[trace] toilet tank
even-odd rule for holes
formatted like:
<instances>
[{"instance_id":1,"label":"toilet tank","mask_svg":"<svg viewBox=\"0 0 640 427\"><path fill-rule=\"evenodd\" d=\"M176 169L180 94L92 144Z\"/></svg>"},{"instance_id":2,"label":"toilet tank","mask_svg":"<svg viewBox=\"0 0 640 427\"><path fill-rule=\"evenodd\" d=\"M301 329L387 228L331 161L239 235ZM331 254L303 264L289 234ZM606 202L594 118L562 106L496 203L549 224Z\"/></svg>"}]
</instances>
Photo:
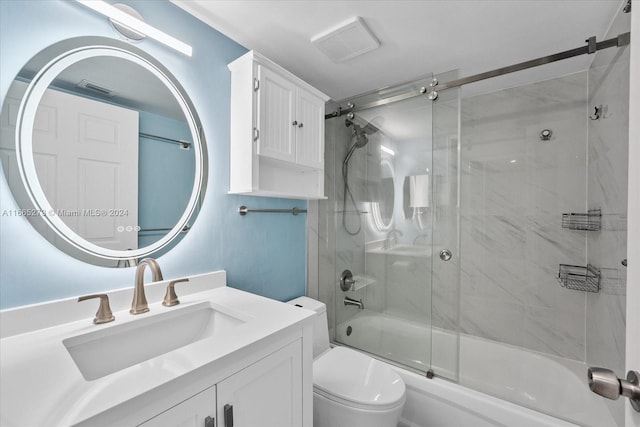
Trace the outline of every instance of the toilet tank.
<instances>
[{"instance_id":1,"label":"toilet tank","mask_svg":"<svg viewBox=\"0 0 640 427\"><path fill-rule=\"evenodd\" d=\"M314 359L330 348L329 342L327 313L325 304L321 302L308 297L300 297L287 302L287 303L301 308L310 310L316 313L313 329L313 355Z\"/></svg>"}]
</instances>

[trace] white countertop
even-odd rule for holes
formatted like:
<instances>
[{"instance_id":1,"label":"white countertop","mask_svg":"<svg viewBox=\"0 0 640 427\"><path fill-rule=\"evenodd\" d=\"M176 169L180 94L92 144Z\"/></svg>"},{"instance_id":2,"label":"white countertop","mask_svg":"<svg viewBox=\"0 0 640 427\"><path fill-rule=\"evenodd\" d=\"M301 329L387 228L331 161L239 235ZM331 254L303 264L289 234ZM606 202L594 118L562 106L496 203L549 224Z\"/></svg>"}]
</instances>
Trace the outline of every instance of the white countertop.
<instances>
[{"instance_id":1,"label":"white countertop","mask_svg":"<svg viewBox=\"0 0 640 427\"><path fill-rule=\"evenodd\" d=\"M174 307L163 307L160 303L161 298L149 298L150 312L135 316L128 314L128 306L123 309L120 303L113 308L116 321L101 325L92 324L93 315L46 328L31 330L7 336L0 341L0 425L10 426L73 425L93 417L197 370L199 375L213 375L234 362L234 354L289 328L311 325L313 312L221 285L219 280L211 277L212 289L186 295L176 287L182 303ZM202 302L208 301L233 313L245 323L235 326L225 334L203 339L133 366L91 381L85 380L64 345L62 340L103 328L107 328ZM37 307L25 307L31 317L55 312L57 303L59 308L66 307L71 299ZM15 321L25 314L18 309L2 315L2 322ZM98 307L96 302L90 305L92 313ZM203 275L198 279L203 283L207 281L207 276ZM154 296L160 291L153 291Z\"/></svg>"}]
</instances>

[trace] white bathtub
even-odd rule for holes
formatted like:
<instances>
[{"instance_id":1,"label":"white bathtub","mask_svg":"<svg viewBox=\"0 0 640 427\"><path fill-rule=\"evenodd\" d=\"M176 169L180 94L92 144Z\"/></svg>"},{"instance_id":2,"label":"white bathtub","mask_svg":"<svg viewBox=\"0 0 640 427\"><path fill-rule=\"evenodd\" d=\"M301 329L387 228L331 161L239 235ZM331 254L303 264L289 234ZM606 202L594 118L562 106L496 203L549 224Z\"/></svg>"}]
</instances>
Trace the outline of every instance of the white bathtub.
<instances>
[{"instance_id":1,"label":"white bathtub","mask_svg":"<svg viewBox=\"0 0 640 427\"><path fill-rule=\"evenodd\" d=\"M399 427L488 427L493 426L516 427L547 427L564 426L615 427L623 425L623 403L608 401L590 392L586 380L586 367L584 363L543 354L467 335L461 334L459 341L455 334L439 329L430 330L423 325L388 315L364 310L348 321L337 326L336 341L420 369L428 369L429 348L433 340L433 369L437 375L455 379L458 371L460 385L438 378L432 380L404 369L396 368L407 384L407 401ZM349 325L352 333L347 335Z\"/></svg>"}]
</instances>

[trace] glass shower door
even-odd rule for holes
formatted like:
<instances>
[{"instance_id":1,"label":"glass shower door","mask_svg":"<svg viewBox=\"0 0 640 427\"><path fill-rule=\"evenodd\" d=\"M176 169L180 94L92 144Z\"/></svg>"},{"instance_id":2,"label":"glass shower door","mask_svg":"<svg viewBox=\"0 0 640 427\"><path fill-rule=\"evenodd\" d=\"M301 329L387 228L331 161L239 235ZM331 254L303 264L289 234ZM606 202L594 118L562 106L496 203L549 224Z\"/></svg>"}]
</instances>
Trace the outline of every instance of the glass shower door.
<instances>
[{"instance_id":1,"label":"glass shower door","mask_svg":"<svg viewBox=\"0 0 640 427\"><path fill-rule=\"evenodd\" d=\"M432 369L436 375L458 381L459 371L458 363L459 345L459 309L461 252L460 243L460 205L459 201L460 187L460 139L459 130L460 114L459 89L450 89L439 93L437 100L433 103L432 118L433 192L432 203L433 225L431 236L432 260L431 278L432 286Z\"/></svg>"},{"instance_id":2,"label":"glass shower door","mask_svg":"<svg viewBox=\"0 0 640 427\"><path fill-rule=\"evenodd\" d=\"M431 371L432 339L432 276L434 203L432 103L425 95L357 111L352 118L332 118L330 128L335 138L333 172L335 219L335 278L341 278L335 285L334 311L335 341L364 351L421 372ZM349 269L353 282L345 273Z\"/></svg>"}]
</instances>

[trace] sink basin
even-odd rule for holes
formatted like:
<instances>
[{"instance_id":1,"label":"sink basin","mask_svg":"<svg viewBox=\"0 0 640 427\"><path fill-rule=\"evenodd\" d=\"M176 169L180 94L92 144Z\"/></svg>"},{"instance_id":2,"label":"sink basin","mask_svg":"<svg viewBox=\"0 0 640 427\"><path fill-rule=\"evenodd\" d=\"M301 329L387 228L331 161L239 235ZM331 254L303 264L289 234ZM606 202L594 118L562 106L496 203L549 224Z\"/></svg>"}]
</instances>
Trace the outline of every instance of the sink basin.
<instances>
[{"instance_id":1,"label":"sink basin","mask_svg":"<svg viewBox=\"0 0 640 427\"><path fill-rule=\"evenodd\" d=\"M94 380L161 355L203 339L217 336L245 322L238 316L225 312L208 302L173 309L164 313L138 319L119 325L115 325L89 333L65 339L63 343L85 379L89 381Z\"/></svg>"}]
</instances>

